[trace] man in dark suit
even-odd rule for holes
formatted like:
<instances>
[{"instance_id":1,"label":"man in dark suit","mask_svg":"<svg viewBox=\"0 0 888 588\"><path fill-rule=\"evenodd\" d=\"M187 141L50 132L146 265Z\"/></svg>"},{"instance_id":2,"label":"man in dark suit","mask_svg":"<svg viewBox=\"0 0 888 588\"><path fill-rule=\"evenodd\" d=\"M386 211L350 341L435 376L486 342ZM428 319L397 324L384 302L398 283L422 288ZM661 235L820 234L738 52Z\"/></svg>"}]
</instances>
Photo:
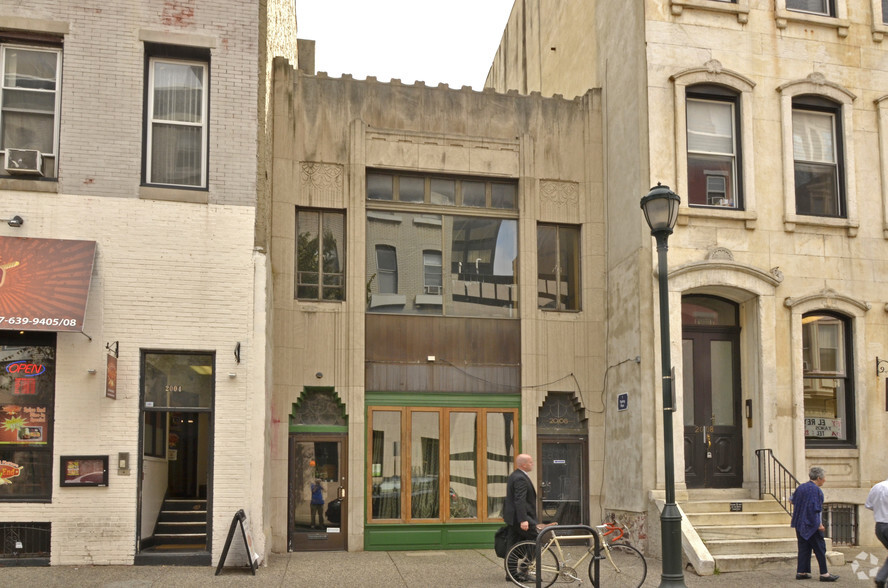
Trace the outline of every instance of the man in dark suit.
<instances>
[{"instance_id":1,"label":"man in dark suit","mask_svg":"<svg viewBox=\"0 0 888 588\"><path fill-rule=\"evenodd\" d=\"M522 540L532 540L536 538L538 521L537 516L536 491L529 475L533 468L533 458L526 454L519 454L516 459L516 468L509 477L507 481L506 495L503 507L503 518L509 529L508 543L509 547Z\"/></svg>"}]
</instances>

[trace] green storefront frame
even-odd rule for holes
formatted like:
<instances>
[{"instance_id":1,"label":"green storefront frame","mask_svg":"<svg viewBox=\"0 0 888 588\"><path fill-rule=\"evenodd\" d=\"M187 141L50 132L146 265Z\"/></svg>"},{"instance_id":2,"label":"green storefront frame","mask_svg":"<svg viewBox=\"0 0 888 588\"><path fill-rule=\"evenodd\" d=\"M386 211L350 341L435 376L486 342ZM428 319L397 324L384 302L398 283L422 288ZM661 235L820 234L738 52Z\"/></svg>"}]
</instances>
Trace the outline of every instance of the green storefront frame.
<instances>
[{"instance_id":1,"label":"green storefront frame","mask_svg":"<svg viewBox=\"0 0 888 588\"><path fill-rule=\"evenodd\" d=\"M493 549L494 532L504 523L499 522L405 523L374 523L367 521L364 530L364 549L368 551L383 550L480 549ZM382 392L367 392L365 396L365 423L370 424L370 409L374 407L502 408L517 409L518 417L515 424L516 452L520 452L521 394L466 394L454 393L442 394L386 391ZM370 474L370 464L365 461L364 481ZM367 513L369 496L365 492L363 512Z\"/></svg>"}]
</instances>

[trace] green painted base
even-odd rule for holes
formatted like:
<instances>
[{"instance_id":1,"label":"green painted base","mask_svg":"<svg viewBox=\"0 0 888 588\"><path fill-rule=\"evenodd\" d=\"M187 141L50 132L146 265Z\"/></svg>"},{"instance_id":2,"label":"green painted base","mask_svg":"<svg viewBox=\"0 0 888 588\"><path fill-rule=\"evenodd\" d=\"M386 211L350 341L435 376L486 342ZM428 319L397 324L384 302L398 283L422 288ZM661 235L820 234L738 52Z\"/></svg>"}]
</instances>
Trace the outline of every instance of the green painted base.
<instances>
[{"instance_id":1,"label":"green painted base","mask_svg":"<svg viewBox=\"0 0 888 588\"><path fill-rule=\"evenodd\" d=\"M364 540L364 549L368 551L399 550L464 549L493 549L494 532L503 524L499 523L466 523L468 524L388 525L369 525L365 527Z\"/></svg>"}]
</instances>

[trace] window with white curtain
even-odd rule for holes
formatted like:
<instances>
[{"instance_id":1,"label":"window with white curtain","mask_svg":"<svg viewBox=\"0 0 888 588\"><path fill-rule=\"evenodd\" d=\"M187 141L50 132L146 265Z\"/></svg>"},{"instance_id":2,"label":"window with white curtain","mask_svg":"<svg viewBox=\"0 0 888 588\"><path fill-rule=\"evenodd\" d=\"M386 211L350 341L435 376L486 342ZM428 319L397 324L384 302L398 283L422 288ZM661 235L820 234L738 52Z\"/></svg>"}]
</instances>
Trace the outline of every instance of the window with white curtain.
<instances>
[{"instance_id":1,"label":"window with white curtain","mask_svg":"<svg viewBox=\"0 0 888 588\"><path fill-rule=\"evenodd\" d=\"M0 164L3 156L8 149L39 151L42 163L40 170L42 175L55 177L55 163L59 129L59 98L61 67L61 51L56 49L8 44L1 44L0 48L2 72L2 85L0 89L0 151ZM9 161L12 167L16 166L16 161Z\"/></svg>"},{"instance_id":2,"label":"window with white curtain","mask_svg":"<svg viewBox=\"0 0 888 588\"><path fill-rule=\"evenodd\" d=\"M840 123L838 107L833 110L806 108L806 105L793 103L792 128L796 207L797 214L834 217L841 217L845 215L841 189L840 146L836 138L840 136L837 127Z\"/></svg>"},{"instance_id":3,"label":"window with white curtain","mask_svg":"<svg viewBox=\"0 0 888 588\"><path fill-rule=\"evenodd\" d=\"M736 127L737 96L706 96L690 92L686 102L687 114L687 141L688 201L691 206L715 206L727 208L739 208L737 171L738 149Z\"/></svg>"},{"instance_id":4,"label":"window with white curtain","mask_svg":"<svg viewBox=\"0 0 888 588\"><path fill-rule=\"evenodd\" d=\"M206 172L207 136L208 63L200 61L189 61L156 57L149 60L147 103L148 122L147 126L146 183L170 186L203 188L207 186Z\"/></svg>"}]
</instances>

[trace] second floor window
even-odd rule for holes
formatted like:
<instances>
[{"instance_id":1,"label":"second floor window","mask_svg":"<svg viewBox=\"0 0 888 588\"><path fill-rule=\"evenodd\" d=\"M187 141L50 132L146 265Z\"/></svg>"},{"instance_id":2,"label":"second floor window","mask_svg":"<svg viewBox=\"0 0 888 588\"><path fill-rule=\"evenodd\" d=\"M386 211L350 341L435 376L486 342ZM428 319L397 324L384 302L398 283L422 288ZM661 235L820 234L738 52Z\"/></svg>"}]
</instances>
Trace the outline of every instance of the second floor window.
<instances>
[{"instance_id":1,"label":"second floor window","mask_svg":"<svg viewBox=\"0 0 888 588\"><path fill-rule=\"evenodd\" d=\"M2 71L0 122L0 149L4 158L5 172L13 175L56 176L56 157L59 129L59 99L61 64L61 50L6 44L1 44L0 48Z\"/></svg>"},{"instance_id":2,"label":"second floor window","mask_svg":"<svg viewBox=\"0 0 888 588\"><path fill-rule=\"evenodd\" d=\"M840 108L824 103L815 103L814 98L804 101L794 101L792 115L793 152L796 205L797 214L830 217L845 217L842 180L843 175L840 163L843 159L841 151Z\"/></svg>"},{"instance_id":3,"label":"second floor window","mask_svg":"<svg viewBox=\"0 0 888 588\"><path fill-rule=\"evenodd\" d=\"M728 208L739 208L738 195L738 151L736 127L738 101L736 96L728 95L688 94L687 105L688 199L691 206L714 206Z\"/></svg>"},{"instance_id":4,"label":"second floor window","mask_svg":"<svg viewBox=\"0 0 888 588\"><path fill-rule=\"evenodd\" d=\"M578 226L540 224L537 231L538 267L538 307L543 310L576 311L581 309L580 282L580 230Z\"/></svg>"},{"instance_id":5,"label":"second floor window","mask_svg":"<svg viewBox=\"0 0 888 588\"><path fill-rule=\"evenodd\" d=\"M382 294L397 294L398 290L398 278L397 253L395 247L384 245L376 245L378 291Z\"/></svg>"},{"instance_id":6,"label":"second floor window","mask_svg":"<svg viewBox=\"0 0 888 588\"><path fill-rule=\"evenodd\" d=\"M296 219L296 299L341 301L345 299L344 279L345 271L345 215L342 211L306 209L298 209Z\"/></svg>"},{"instance_id":7,"label":"second floor window","mask_svg":"<svg viewBox=\"0 0 888 588\"><path fill-rule=\"evenodd\" d=\"M147 114L145 176L147 184L177 187L207 188L208 62L153 57L148 61L147 98L146 110Z\"/></svg>"}]
</instances>

